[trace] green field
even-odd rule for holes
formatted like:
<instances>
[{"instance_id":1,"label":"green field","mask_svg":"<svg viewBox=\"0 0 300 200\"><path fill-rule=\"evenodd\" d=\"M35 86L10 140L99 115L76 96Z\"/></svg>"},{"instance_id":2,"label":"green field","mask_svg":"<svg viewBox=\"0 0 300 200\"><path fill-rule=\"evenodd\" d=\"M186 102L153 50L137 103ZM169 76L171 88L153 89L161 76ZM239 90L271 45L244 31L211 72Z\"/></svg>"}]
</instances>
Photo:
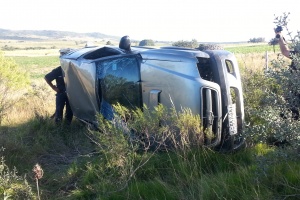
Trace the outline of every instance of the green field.
<instances>
[{"instance_id":1,"label":"green field","mask_svg":"<svg viewBox=\"0 0 300 200\"><path fill-rule=\"evenodd\" d=\"M279 52L280 50L278 45L274 46L269 45L267 44L253 45L249 44L247 45L243 44L245 45L230 46L226 47L225 45L224 49L234 53L246 54L251 53L257 53L274 52Z\"/></svg>"}]
</instances>

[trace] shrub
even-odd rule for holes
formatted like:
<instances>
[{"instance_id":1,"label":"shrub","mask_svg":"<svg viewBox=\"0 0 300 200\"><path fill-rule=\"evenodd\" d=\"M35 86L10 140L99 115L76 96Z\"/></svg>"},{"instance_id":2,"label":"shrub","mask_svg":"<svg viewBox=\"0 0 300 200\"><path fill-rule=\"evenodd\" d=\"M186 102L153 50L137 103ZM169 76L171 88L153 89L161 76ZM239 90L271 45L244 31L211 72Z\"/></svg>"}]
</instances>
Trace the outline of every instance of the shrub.
<instances>
[{"instance_id":1,"label":"shrub","mask_svg":"<svg viewBox=\"0 0 300 200\"><path fill-rule=\"evenodd\" d=\"M118 104L113 107L117 113L112 121L105 120L102 115L98 115L99 123L99 131L91 131L90 136L98 146L101 154L101 163L98 174L101 174L101 180L106 181L106 187L110 192L119 190L126 187L130 180L135 176L136 172L140 169L160 150L169 151L184 152L189 149L200 147L203 142L204 136L199 115L193 115L189 109L184 109L178 113L173 109L169 110L161 105L157 106L153 111L145 106L141 109L134 110L130 110ZM108 192L106 188L98 189L103 193Z\"/></svg>"},{"instance_id":2,"label":"shrub","mask_svg":"<svg viewBox=\"0 0 300 200\"><path fill-rule=\"evenodd\" d=\"M3 118L12 106L16 103L20 96L20 92L28 85L29 81L29 77L27 73L18 66L14 60L4 57L2 53L0 51L0 125L3 119Z\"/></svg>"},{"instance_id":3,"label":"shrub","mask_svg":"<svg viewBox=\"0 0 300 200\"><path fill-rule=\"evenodd\" d=\"M6 51L12 51L20 49L20 48L15 47L6 45L2 47L1 46L1 50Z\"/></svg>"},{"instance_id":4,"label":"shrub","mask_svg":"<svg viewBox=\"0 0 300 200\"><path fill-rule=\"evenodd\" d=\"M251 43L260 43L265 42L265 38L261 37L257 37L259 38L250 38L248 42Z\"/></svg>"},{"instance_id":5,"label":"shrub","mask_svg":"<svg viewBox=\"0 0 300 200\"><path fill-rule=\"evenodd\" d=\"M185 40L178 41L173 43L172 46L182 47L187 48L197 48L199 45L196 39L191 40L193 41L183 41Z\"/></svg>"},{"instance_id":6,"label":"shrub","mask_svg":"<svg viewBox=\"0 0 300 200\"><path fill-rule=\"evenodd\" d=\"M12 172L5 163L3 157L1 158L0 167L0 195L2 199L21 199L19 200L28 199L35 199L35 197L30 186L26 180L26 179L21 177L17 175L17 172L15 168Z\"/></svg>"},{"instance_id":7,"label":"shrub","mask_svg":"<svg viewBox=\"0 0 300 200\"><path fill-rule=\"evenodd\" d=\"M146 40L143 40L139 42L139 46L155 46L155 44L153 40L149 39L144 39Z\"/></svg>"},{"instance_id":8,"label":"shrub","mask_svg":"<svg viewBox=\"0 0 300 200\"><path fill-rule=\"evenodd\" d=\"M203 50L224 50L223 46L216 44L200 44L198 48L198 49L202 51Z\"/></svg>"}]
</instances>

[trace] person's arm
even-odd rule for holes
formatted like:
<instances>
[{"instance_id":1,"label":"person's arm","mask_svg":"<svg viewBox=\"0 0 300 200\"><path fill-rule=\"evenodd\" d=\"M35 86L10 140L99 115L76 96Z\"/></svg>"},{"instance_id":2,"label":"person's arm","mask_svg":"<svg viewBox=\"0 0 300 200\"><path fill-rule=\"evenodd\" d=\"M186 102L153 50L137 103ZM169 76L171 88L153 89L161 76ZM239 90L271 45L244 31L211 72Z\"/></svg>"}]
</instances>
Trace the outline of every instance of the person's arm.
<instances>
[{"instance_id":1,"label":"person's arm","mask_svg":"<svg viewBox=\"0 0 300 200\"><path fill-rule=\"evenodd\" d=\"M288 46L288 45L283 37L280 32L275 34L277 35L275 36L279 35L280 36L278 41L280 48L282 54L287 57L290 58L290 50Z\"/></svg>"},{"instance_id":2,"label":"person's arm","mask_svg":"<svg viewBox=\"0 0 300 200\"><path fill-rule=\"evenodd\" d=\"M59 89L54 85L53 85L52 81L48 80L45 75L45 78L44 78L47 83L54 91L59 92Z\"/></svg>"}]
</instances>

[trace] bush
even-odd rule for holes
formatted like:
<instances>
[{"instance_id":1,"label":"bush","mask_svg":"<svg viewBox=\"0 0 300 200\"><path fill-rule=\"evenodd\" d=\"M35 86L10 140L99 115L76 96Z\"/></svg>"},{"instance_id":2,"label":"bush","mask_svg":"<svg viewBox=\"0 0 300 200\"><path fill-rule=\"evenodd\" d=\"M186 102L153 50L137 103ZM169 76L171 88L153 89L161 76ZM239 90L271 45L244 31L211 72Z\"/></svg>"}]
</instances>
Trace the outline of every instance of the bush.
<instances>
[{"instance_id":1,"label":"bush","mask_svg":"<svg viewBox=\"0 0 300 200\"><path fill-rule=\"evenodd\" d=\"M139 46L155 46L155 44L153 40L149 39L144 39L146 40L141 40L143 41L139 42Z\"/></svg>"},{"instance_id":2,"label":"bush","mask_svg":"<svg viewBox=\"0 0 300 200\"><path fill-rule=\"evenodd\" d=\"M205 50L224 50L223 46L216 44L200 44L198 48L198 49L202 51Z\"/></svg>"},{"instance_id":3,"label":"bush","mask_svg":"<svg viewBox=\"0 0 300 200\"><path fill-rule=\"evenodd\" d=\"M20 49L21 48L17 48L12 46L4 45L6 46L1 47L1 50L6 51L12 51Z\"/></svg>"},{"instance_id":4,"label":"bush","mask_svg":"<svg viewBox=\"0 0 300 200\"><path fill-rule=\"evenodd\" d=\"M27 181L23 178L17 175L17 172L15 168L12 172L4 162L4 158L2 156L0 164L0 195L2 199L21 199L19 200L28 199L35 199L35 197L30 186Z\"/></svg>"},{"instance_id":5,"label":"bush","mask_svg":"<svg viewBox=\"0 0 300 200\"><path fill-rule=\"evenodd\" d=\"M251 43L260 43L265 42L265 38L261 37L257 37L259 38L250 38L248 42Z\"/></svg>"},{"instance_id":6,"label":"bush","mask_svg":"<svg viewBox=\"0 0 300 200\"><path fill-rule=\"evenodd\" d=\"M120 188L125 188L129 181L135 176L136 172L144 166L160 150L169 151L184 152L193 148L197 148L202 147L205 132L202 129L200 115L193 115L189 109L185 109L177 113L174 109L169 110L162 105L156 106L154 111L144 106L143 110L139 109L131 111L117 103L114 108L117 113L113 121L108 121L104 119L102 115L99 115L99 131L91 131L90 136L97 145L100 153L102 154L101 159L101 165L98 167L99 171L97 174L102 174L100 179L106 182L106 186L110 192L120 190ZM103 193L109 192L104 188L99 188L98 192Z\"/></svg>"},{"instance_id":7,"label":"bush","mask_svg":"<svg viewBox=\"0 0 300 200\"><path fill-rule=\"evenodd\" d=\"M196 39L191 40L193 41L183 41L185 40L178 41L172 44L172 46L182 47L187 48L197 48L199 45Z\"/></svg>"},{"instance_id":8,"label":"bush","mask_svg":"<svg viewBox=\"0 0 300 200\"><path fill-rule=\"evenodd\" d=\"M0 51L0 125L4 117L9 110L17 101L20 97L20 94L23 89L29 84L29 77L27 73L18 66L14 60L4 57L2 53Z\"/></svg>"}]
</instances>

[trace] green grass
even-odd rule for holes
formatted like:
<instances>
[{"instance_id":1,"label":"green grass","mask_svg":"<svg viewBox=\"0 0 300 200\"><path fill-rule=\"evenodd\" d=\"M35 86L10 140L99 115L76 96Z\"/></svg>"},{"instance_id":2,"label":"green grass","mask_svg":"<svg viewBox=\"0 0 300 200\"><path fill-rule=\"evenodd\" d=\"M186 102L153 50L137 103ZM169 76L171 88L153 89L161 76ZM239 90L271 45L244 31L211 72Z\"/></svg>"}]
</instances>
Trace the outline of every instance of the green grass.
<instances>
[{"instance_id":1,"label":"green grass","mask_svg":"<svg viewBox=\"0 0 300 200\"><path fill-rule=\"evenodd\" d=\"M102 161L101 155L94 151L95 147L85 135L86 128L75 121L71 127L58 127L49 119L35 119L17 127L1 127L1 145L7 149L1 154L6 158L7 163L11 168L15 166L21 175L29 173L35 163L40 163L44 170L44 176L40 181L42 199L196 199L250 199L281 199L285 197L292 199L299 197L300 173L299 159L290 152L269 147L265 145L258 145L233 154L222 154L206 149L196 149L186 152L162 152L158 153L136 172L135 176L125 184L112 187L107 175L100 166ZM30 185L34 188L34 182L29 180Z\"/></svg>"},{"instance_id":2,"label":"green grass","mask_svg":"<svg viewBox=\"0 0 300 200\"><path fill-rule=\"evenodd\" d=\"M266 51L270 52L274 52L274 50L275 48L275 52L279 52L279 46L277 45L273 47L273 46L265 44L259 45L254 45L248 44L250 45L239 45L231 47L226 47L225 45L224 49L234 53L246 54L251 53L265 53Z\"/></svg>"},{"instance_id":3,"label":"green grass","mask_svg":"<svg viewBox=\"0 0 300 200\"><path fill-rule=\"evenodd\" d=\"M116 166L112 168L105 164L102 153L99 153L98 147L86 136L87 130L81 123L75 120L71 126L57 127L49 117L37 116L24 123L13 127L7 126L0 127L0 146L6 148L1 154L10 168L16 167L20 175L31 174L32 167L38 162L44 170L44 176L40 181L41 199L190 199L238 199L282 199L286 197L291 200L299 198L300 174L299 159L295 152L270 147L260 144L233 154L223 154L204 148L196 148L188 151L158 152L147 162L137 170L133 177L124 182L120 176L120 169ZM134 168L147 156L140 152L130 167ZM29 183L35 192L35 182L27 176Z\"/></svg>"},{"instance_id":4,"label":"green grass","mask_svg":"<svg viewBox=\"0 0 300 200\"><path fill-rule=\"evenodd\" d=\"M28 72L32 80L40 79L44 77L46 73L50 72L51 70L60 65L60 62L58 56L40 56L36 57L18 56L13 56L15 57L11 57L17 64Z\"/></svg>"},{"instance_id":5,"label":"green grass","mask_svg":"<svg viewBox=\"0 0 300 200\"><path fill-rule=\"evenodd\" d=\"M296 200L299 196L299 186L300 182L298 168L299 161L288 161L270 165L265 164L271 168L263 174L260 174L260 167L256 158L262 150L264 151L273 152L272 158L277 158L277 150L271 149L266 146L258 146L236 154L230 155L218 154L218 153L202 150L193 153L193 159L184 159L183 155L174 154L171 159L166 159L164 155L159 155L155 156L156 163L149 164L144 169L149 169L156 170L156 173L150 173L148 179L141 178L138 172L134 180L130 183L128 188L121 192L117 192L107 199L135 199L210 199L272 199L288 197ZM262 157L269 156L265 153ZM283 171L287 166L287 170Z\"/></svg>"},{"instance_id":6,"label":"green grass","mask_svg":"<svg viewBox=\"0 0 300 200\"><path fill-rule=\"evenodd\" d=\"M58 56L49 56L31 57L25 57L21 56L23 57L11 57L18 63L16 64L20 65L20 66L30 70L33 68L33 69L37 68L46 67L56 66L60 64Z\"/></svg>"}]
</instances>

